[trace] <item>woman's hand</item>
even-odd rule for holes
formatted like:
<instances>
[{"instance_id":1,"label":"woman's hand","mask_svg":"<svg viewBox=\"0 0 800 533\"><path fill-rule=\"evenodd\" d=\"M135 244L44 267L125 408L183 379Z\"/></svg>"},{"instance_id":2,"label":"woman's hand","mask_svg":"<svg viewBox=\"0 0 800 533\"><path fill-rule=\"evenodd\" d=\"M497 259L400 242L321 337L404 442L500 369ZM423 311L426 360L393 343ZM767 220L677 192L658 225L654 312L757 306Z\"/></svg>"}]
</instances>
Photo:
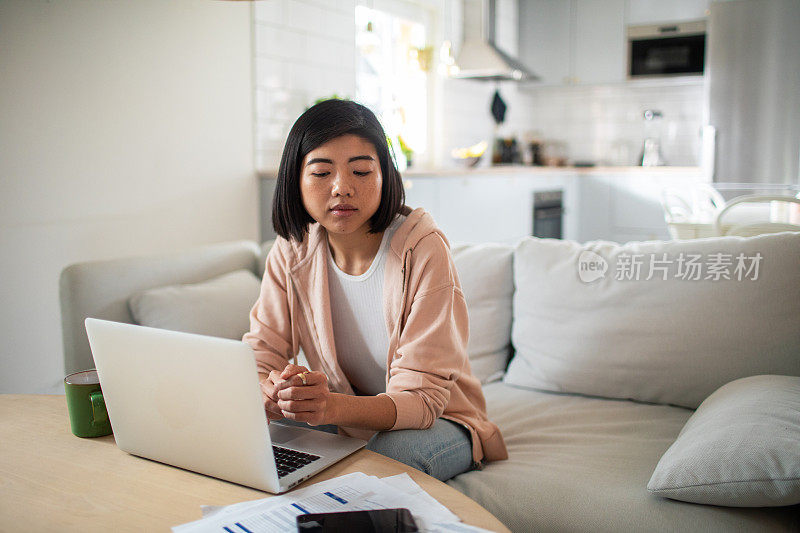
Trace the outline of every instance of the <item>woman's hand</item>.
<instances>
[{"instance_id":1,"label":"woman's hand","mask_svg":"<svg viewBox=\"0 0 800 533\"><path fill-rule=\"evenodd\" d=\"M277 393L279 385L283 383L294 375L309 371L304 367L292 364L288 364L282 371L272 370L269 374L259 373L259 380L261 387L263 401L268 420L278 420L285 417L277 403L278 399Z\"/></svg>"},{"instance_id":2,"label":"woman's hand","mask_svg":"<svg viewBox=\"0 0 800 533\"><path fill-rule=\"evenodd\" d=\"M268 374L259 374L266 412L269 420L285 418L314 425L330 424L368 429L379 431L392 428L397 417L394 401L384 393L377 396L355 396L329 392L327 375L318 371L310 372L305 367L289 364L281 372L273 371Z\"/></svg>"},{"instance_id":3,"label":"woman's hand","mask_svg":"<svg viewBox=\"0 0 800 533\"><path fill-rule=\"evenodd\" d=\"M324 373L317 371L310 372L303 367L289 364L281 374L282 381L275 386L275 393L277 397L277 406L281 412L281 416L296 421L305 422L311 425L318 425L328 423L329 413L331 406L331 393L328 388L327 377ZM302 378L301 373L304 373L305 383Z\"/></svg>"},{"instance_id":4,"label":"woman's hand","mask_svg":"<svg viewBox=\"0 0 800 533\"><path fill-rule=\"evenodd\" d=\"M259 380L261 387L262 399L268 420L278 420L284 418L283 414L277 404L278 400L276 386L284 381L281 377L281 372L273 370L269 374L259 373Z\"/></svg>"}]
</instances>

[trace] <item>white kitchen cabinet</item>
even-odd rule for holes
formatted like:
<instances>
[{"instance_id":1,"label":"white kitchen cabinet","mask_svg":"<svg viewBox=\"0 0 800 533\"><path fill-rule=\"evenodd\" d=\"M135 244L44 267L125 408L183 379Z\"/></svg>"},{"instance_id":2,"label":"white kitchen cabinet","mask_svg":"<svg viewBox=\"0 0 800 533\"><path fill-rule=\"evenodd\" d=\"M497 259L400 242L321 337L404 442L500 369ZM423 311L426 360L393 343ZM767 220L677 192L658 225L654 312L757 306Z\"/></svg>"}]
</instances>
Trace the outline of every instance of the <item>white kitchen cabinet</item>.
<instances>
[{"instance_id":1,"label":"white kitchen cabinet","mask_svg":"<svg viewBox=\"0 0 800 533\"><path fill-rule=\"evenodd\" d=\"M441 176L408 178L404 179L406 190L406 204L413 208L422 207L431 214L450 242L512 242L530 232L530 206L524 196L520 195L518 180L511 176L479 176Z\"/></svg>"},{"instance_id":2,"label":"white kitchen cabinet","mask_svg":"<svg viewBox=\"0 0 800 533\"><path fill-rule=\"evenodd\" d=\"M441 195L445 200L440 202L437 221L451 242L483 242L488 241L511 242L530 232L526 231L529 209L527 199L519 194L519 184L516 178L503 176L486 176L463 178L455 177L439 178Z\"/></svg>"},{"instance_id":3,"label":"white kitchen cabinet","mask_svg":"<svg viewBox=\"0 0 800 533\"><path fill-rule=\"evenodd\" d=\"M519 2L519 58L535 73L541 77L539 84L554 85L587 84L625 81L626 58L625 27L625 0L528 0Z\"/></svg>"},{"instance_id":4,"label":"white kitchen cabinet","mask_svg":"<svg viewBox=\"0 0 800 533\"><path fill-rule=\"evenodd\" d=\"M578 239L578 196L574 173L559 171L551 173L526 171L522 168L519 173L499 174L490 171L483 174L478 172L458 175L439 175L406 177L406 204L412 207L424 207L434 218L451 243L505 242L514 243L533 232L533 192L556 190L563 191L564 210L563 233L565 238Z\"/></svg>"},{"instance_id":5,"label":"white kitchen cabinet","mask_svg":"<svg viewBox=\"0 0 800 533\"><path fill-rule=\"evenodd\" d=\"M570 170L527 169L522 167L517 170L503 169L476 170L467 173L406 176L406 204L412 207L423 207L430 213L451 242L500 242L513 243L533 233L533 192L558 190L563 192L563 237L577 241L606 240L618 242L670 239L661 204L661 195L665 186L687 191L692 187L708 182L700 170L679 169L620 169Z\"/></svg>"},{"instance_id":6,"label":"white kitchen cabinet","mask_svg":"<svg viewBox=\"0 0 800 533\"><path fill-rule=\"evenodd\" d=\"M405 203L412 208L416 208L420 207L431 213L435 213L439 212L440 198L440 188L436 180L428 179L404 178L403 180L406 199Z\"/></svg>"},{"instance_id":7,"label":"white kitchen cabinet","mask_svg":"<svg viewBox=\"0 0 800 533\"><path fill-rule=\"evenodd\" d=\"M542 79L539 83L550 85L569 84L571 79L571 0L524 0L519 2L519 52L521 61Z\"/></svg>"},{"instance_id":8,"label":"white kitchen cabinet","mask_svg":"<svg viewBox=\"0 0 800 533\"><path fill-rule=\"evenodd\" d=\"M573 83L582 84L621 82L626 79L626 40L624 22L625 0L574 0Z\"/></svg>"},{"instance_id":9,"label":"white kitchen cabinet","mask_svg":"<svg viewBox=\"0 0 800 533\"><path fill-rule=\"evenodd\" d=\"M712 0L627 0L627 25L644 25L705 19Z\"/></svg>"},{"instance_id":10,"label":"white kitchen cabinet","mask_svg":"<svg viewBox=\"0 0 800 533\"><path fill-rule=\"evenodd\" d=\"M578 214L577 218L578 232L576 239L580 242L585 242L595 240L612 240L612 213L609 208L611 191L610 180L599 177L582 175L577 179L578 205Z\"/></svg>"},{"instance_id":11,"label":"white kitchen cabinet","mask_svg":"<svg viewBox=\"0 0 800 533\"><path fill-rule=\"evenodd\" d=\"M661 191L665 185L665 180L641 175L628 176L610 173L586 176L580 181L581 211L580 221L581 229L580 237L582 241L597 240L607 240L622 243L633 240L641 241L659 239L665 240L669 238L666 224L660 203Z\"/></svg>"}]
</instances>

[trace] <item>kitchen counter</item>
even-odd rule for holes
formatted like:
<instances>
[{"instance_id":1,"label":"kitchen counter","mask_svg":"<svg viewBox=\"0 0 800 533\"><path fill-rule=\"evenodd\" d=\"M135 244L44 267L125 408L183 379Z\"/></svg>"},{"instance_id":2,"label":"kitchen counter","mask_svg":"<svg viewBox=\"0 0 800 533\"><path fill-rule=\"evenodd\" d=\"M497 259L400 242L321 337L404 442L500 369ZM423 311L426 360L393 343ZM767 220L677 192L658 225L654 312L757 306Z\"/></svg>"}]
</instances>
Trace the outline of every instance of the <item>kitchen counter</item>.
<instances>
[{"instance_id":1,"label":"kitchen counter","mask_svg":"<svg viewBox=\"0 0 800 533\"><path fill-rule=\"evenodd\" d=\"M544 174L565 173L581 175L616 174L629 176L636 175L656 175L660 176L679 175L703 176L704 170L700 167L685 167L671 166L651 167L631 166L627 167L615 166L582 167L570 166L559 167L551 166L502 165L496 166L462 167L456 167L433 169L419 169L413 168L402 172L403 178L432 177L473 176L484 175L533 174Z\"/></svg>"}]
</instances>

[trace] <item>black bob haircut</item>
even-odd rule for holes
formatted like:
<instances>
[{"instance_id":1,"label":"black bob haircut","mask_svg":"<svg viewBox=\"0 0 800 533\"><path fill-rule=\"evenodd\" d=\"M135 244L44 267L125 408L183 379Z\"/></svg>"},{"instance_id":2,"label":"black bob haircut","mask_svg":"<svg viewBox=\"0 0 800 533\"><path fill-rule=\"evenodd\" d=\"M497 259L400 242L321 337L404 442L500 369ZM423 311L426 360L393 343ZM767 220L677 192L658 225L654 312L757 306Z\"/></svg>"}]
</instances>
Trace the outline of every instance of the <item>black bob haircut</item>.
<instances>
[{"instance_id":1,"label":"black bob haircut","mask_svg":"<svg viewBox=\"0 0 800 533\"><path fill-rule=\"evenodd\" d=\"M308 153L327 142L341 136L351 134L358 136L374 145L378 156L382 177L381 203L370 221L370 234L384 231L404 205L405 195L402 180L392 158L384 130L374 113L364 106L349 100L330 99L321 102L308 109L296 120L287 137L280 164L272 209L273 227L278 235L288 240L292 238L299 242L303 240L309 224L315 222L303 206L300 189L300 179L303 161Z\"/></svg>"}]
</instances>

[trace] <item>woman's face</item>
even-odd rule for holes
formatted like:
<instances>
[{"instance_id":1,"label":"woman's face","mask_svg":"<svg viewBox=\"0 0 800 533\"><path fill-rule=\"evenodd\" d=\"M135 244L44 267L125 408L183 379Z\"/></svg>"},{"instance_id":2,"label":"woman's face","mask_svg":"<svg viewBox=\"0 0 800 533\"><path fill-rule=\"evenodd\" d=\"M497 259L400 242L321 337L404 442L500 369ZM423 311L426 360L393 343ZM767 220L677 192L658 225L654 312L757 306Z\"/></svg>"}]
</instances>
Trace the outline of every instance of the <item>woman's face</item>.
<instances>
[{"instance_id":1,"label":"woman's face","mask_svg":"<svg viewBox=\"0 0 800 533\"><path fill-rule=\"evenodd\" d=\"M322 225L329 233L346 234L369 231L369 219L375 214L381 202L382 182L381 169L375 147L372 143L356 135L349 134L333 139L309 152L302 161L300 184L300 191L304 207L311 217Z\"/></svg>"}]
</instances>

